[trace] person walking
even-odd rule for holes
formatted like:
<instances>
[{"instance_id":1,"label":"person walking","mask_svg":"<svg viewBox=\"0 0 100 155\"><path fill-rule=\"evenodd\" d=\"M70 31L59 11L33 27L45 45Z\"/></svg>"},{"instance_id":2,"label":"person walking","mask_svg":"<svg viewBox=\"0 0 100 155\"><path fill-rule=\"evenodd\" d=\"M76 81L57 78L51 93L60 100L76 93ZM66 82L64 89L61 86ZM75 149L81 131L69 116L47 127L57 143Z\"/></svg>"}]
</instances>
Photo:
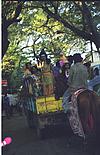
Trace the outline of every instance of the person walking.
<instances>
[{"instance_id":1,"label":"person walking","mask_svg":"<svg viewBox=\"0 0 100 155\"><path fill-rule=\"evenodd\" d=\"M5 93L3 101L4 105L5 112L7 119L10 119L10 115L11 117L10 112L10 101L8 96L7 93Z\"/></svg>"},{"instance_id":2,"label":"person walking","mask_svg":"<svg viewBox=\"0 0 100 155\"><path fill-rule=\"evenodd\" d=\"M36 80L35 75L32 75L32 68L30 63L26 63L24 69L23 85L22 88L21 93L21 97L23 100L23 105L27 119L29 127L32 128L33 128L34 124L34 116L36 112L36 101L37 93Z\"/></svg>"}]
</instances>

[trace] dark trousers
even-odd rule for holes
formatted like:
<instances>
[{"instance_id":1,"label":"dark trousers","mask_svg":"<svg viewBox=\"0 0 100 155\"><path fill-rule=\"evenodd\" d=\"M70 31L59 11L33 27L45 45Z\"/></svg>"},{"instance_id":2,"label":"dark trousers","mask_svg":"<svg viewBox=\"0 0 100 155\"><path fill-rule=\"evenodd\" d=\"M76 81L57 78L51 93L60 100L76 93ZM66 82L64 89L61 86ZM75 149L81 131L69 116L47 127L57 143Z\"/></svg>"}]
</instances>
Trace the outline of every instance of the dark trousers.
<instances>
[{"instance_id":1,"label":"dark trousers","mask_svg":"<svg viewBox=\"0 0 100 155\"><path fill-rule=\"evenodd\" d=\"M9 119L11 115L10 109L11 111L10 106L6 106L5 108L5 112L7 119Z\"/></svg>"},{"instance_id":2,"label":"dark trousers","mask_svg":"<svg viewBox=\"0 0 100 155\"><path fill-rule=\"evenodd\" d=\"M26 110L26 115L27 121L29 128L34 128L35 127L34 120L34 113L32 111Z\"/></svg>"}]
</instances>

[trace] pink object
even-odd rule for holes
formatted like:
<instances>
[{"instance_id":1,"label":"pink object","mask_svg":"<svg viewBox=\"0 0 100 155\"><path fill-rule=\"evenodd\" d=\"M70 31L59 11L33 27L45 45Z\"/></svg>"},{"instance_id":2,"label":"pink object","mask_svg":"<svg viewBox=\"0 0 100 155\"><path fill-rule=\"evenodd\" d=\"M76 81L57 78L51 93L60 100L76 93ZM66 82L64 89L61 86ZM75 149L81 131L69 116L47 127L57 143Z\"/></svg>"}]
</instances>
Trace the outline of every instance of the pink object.
<instances>
[{"instance_id":1,"label":"pink object","mask_svg":"<svg viewBox=\"0 0 100 155\"><path fill-rule=\"evenodd\" d=\"M10 137L6 137L2 143L1 141L1 147L9 144L12 142L12 138Z\"/></svg>"},{"instance_id":2,"label":"pink object","mask_svg":"<svg viewBox=\"0 0 100 155\"><path fill-rule=\"evenodd\" d=\"M61 60L60 63L61 68L64 64L64 61Z\"/></svg>"}]
</instances>

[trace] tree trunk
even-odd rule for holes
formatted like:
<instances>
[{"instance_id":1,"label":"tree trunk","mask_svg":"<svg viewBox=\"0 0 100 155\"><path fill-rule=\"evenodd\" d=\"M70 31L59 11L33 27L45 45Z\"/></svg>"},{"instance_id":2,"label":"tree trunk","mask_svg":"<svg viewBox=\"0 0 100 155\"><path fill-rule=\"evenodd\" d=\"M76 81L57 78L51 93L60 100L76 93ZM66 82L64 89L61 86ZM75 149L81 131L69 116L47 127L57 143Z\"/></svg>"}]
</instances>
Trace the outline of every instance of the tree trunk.
<instances>
[{"instance_id":1,"label":"tree trunk","mask_svg":"<svg viewBox=\"0 0 100 155\"><path fill-rule=\"evenodd\" d=\"M86 17L87 16L87 13L86 16L84 16L87 19L88 25L91 31L89 32L87 32L83 30L78 29L77 27L72 24L71 24L66 20L62 18L59 14L56 14L54 13L50 10L49 9L46 5L44 7L42 4L42 9L52 18L53 18L63 24L65 28L66 28L70 29L73 33L87 41L90 40L88 41L94 42L94 43L96 46L98 52L100 55L99 47L100 49L100 36L96 29L96 28L92 22L94 21L89 17L91 17L90 14L89 10L86 10L87 9L86 7L84 11L86 12L86 11L88 12L88 18Z\"/></svg>"},{"instance_id":2,"label":"tree trunk","mask_svg":"<svg viewBox=\"0 0 100 155\"><path fill-rule=\"evenodd\" d=\"M5 54L9 46L9 42L10 43L8 39L8 27L12 24L16 22L22 21L20 20L22 19L18 19L19 16L21 12L23 4L24 4L25 0L21 1L18 0L18 3L16 8L14 14L13 18L9 19L6 19L6 16L2 16L2 59ZM3 11L5 11L4 9Z\"/></svg>"},{"instance_id":3,"label":"tree trunk","mask_svg":"<svg viewBox=\"0 0 100 155\"><path fill-rule=\"evenodd\" d=\"M2 30L2 59L5 54L8 48L10 41L9 43L8 36L8 30L6 25L4 24L3 23Z\"/></svg>"}]
</instances>

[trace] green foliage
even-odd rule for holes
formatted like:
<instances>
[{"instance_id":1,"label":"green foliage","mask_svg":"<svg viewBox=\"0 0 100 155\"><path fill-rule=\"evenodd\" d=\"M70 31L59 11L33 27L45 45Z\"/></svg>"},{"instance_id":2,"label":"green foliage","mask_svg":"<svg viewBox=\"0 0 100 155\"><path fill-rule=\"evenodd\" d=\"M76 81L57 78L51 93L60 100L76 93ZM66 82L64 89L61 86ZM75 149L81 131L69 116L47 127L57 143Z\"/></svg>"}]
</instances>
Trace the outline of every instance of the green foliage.
<instances>
[{"instance_id":1,"label":"green foliage","mask_svg":"<svg viewBox=\"0 0 100 155\"><path fill-rule=\"evenodd\" d=\"M3 16L6 16L6 19L9 19L13 17L14 13L15 10L17 5L17 1L11 1L3 0L2 3L2 7L3 13L2 11Z\"/></svg>"},{"instance_id":2,"label":"green foliage","mask_svg":"<svg viewBox=\"0 0 100 155\"><path fill-rule=\"evenodd\" d=\"M22 76L22 72L21 69L25 62L30 61L30 58L34 61L42 48L46 48L45 49L49 55L55 59L54 62L57 58L57 51L61 51L65 53L65 55L67 55L71 53L71 51L77 51L84 52L86 47L85 44L87 42L78 36L73 32L62 24L62 22L58 21L53 18L47 13L43 7L46 6L56 15L61 15L62 19L68 21L68 23L74 26L80 30L82 30L85 28L85 31L90 31L85 20L85 26L84 28L84 23L82 14L80 10L81 6L81 1L76 4L80 3L78 8L75 4L74 1L53 1L55 2L48 1L44 1L42 2L38 1L32 2L34 1L26 1L24 4L20 15L21 21L17 23L16 22L9 26L8 30L9 32L9 36L10 44L7 52L3 60L3 71L9 73L10 79L10 83L17 86L17 83L19 83L18 86L21 84L20 80ZM11 19L13 16L17 3L16 1L8 1L4 0L2 3L3 12L2 12L6 17L7 19ZM88 2L87 4L91 12L96 28L100 22L99 13L100 15L100 5L99 5L95 2ZM11 64L10 63L9 65L9 60L12 60L14 63L13 68ZM98 31L100 31L100 27L98 27Z\"/></svg>"}]
</instances>

